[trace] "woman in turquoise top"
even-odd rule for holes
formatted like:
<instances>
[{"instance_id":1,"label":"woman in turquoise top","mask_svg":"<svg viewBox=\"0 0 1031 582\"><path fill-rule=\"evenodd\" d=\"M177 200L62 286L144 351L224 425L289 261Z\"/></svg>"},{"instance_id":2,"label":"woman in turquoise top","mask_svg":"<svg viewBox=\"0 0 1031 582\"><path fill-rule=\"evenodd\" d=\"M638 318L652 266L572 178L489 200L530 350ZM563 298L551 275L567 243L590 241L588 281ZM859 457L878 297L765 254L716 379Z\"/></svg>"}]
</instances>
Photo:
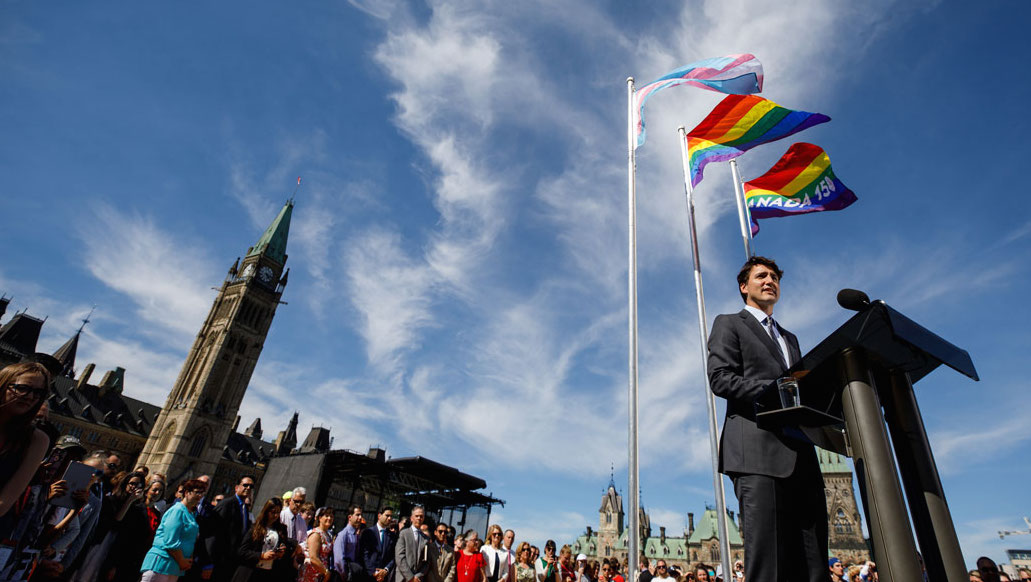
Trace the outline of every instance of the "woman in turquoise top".
<instances>
[{"instance_id":1,"label":"woman in turquoise top","mask_svg":"<svg viewBox=\"0 0 1031 582\"><path fill-rule=\"evenodd\" d=\"M206 490L206 482L199 480L190 480L183 484L183 500L171 506L164 514L156 531L153 545L146 555L141 568L143 574L141 582L173 582L190 568L195 545L199 529L194 513Z\"/></svg>"}]
</instances>

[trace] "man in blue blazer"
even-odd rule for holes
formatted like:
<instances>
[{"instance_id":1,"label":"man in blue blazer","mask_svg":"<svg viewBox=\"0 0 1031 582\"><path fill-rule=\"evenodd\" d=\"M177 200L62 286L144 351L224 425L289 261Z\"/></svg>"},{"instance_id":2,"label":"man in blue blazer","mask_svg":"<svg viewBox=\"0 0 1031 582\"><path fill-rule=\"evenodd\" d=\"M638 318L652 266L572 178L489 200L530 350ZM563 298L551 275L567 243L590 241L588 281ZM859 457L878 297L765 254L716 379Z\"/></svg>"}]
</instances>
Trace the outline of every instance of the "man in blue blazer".
<instances>
[{"instance_id":1,"label":"man in blue blazer","mask_svg":"<svg viewBox=\"0 0 1031 582\"><path fill-rule=\"evenodd\" d=\"M376 524L362 531L359 541L359 550L360 558L367 574L377 582L389 581L392 577L395 565L395 547L397 539L397 532L391 530L393 519L393 509L385 505L378 513Z\"/></svg>"},{"instance_id":2,"label":"man in blue blazer","mask_svg":"<svg viewBox=\"0 0 1031 582\"><path fill-rule=\"evenodd\" d=\"M787 436L782 431L761 429L756 425L755 402L764 389L786 375L788 368L801 358L798 339L773 319L773 308L779 298L781 271L773 260L763 257L750 257L738 274L739 291L746 306L741 312L717 316L709 340L708 373L712 392L728 401L720 445L719 470L732 478L738 499L745 554L745 572L749 582L827 582L829 578L826 566L828 539L824 485L813 445L801 439Z\"/></svg>"}]
</instances>

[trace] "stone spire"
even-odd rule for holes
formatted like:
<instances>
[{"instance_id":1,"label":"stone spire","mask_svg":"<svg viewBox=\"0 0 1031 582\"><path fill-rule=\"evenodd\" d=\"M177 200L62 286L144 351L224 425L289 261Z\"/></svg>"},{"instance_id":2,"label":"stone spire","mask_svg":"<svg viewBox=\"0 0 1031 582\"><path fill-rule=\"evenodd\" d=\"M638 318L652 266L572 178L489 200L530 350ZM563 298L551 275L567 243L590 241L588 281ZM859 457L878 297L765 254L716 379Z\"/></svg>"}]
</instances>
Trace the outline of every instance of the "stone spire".
<instances>
[{"instance_id":1,"label":"stone spire","mask_svg":"<svg viewBox=\"0 0 1031 582\"><path fill-rule=\"evenodd\" d=\"M53 354L54 358L61 364L61 369L59 375L74 379L75 375L75 362L79 338L86 324L88 324L91 316L95 309L95 305L86 317L82 320L82 324L75 334L59 348Z\"/></svg>"}]
</instances>

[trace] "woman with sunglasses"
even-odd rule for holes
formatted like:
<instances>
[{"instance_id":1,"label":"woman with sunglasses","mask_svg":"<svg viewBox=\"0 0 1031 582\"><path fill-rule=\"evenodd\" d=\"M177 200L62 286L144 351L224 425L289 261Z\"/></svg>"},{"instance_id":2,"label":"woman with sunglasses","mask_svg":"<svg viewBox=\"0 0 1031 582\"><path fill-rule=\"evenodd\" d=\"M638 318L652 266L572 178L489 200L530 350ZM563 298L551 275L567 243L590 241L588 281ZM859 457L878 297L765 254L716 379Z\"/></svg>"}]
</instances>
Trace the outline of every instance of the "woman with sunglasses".
<instances>
[{"instance_id":1,"label":"woman with sunglasses","mask_svg":"<svg viewBox=\"0 0 1031 582\"><path fill-rule=\"evenodd\" d=\"M516 565L516 582L536 582L536 575L531 556L531 545L525 541L520 543L516 551L517 560Z\"/></svg>"},{"instance_id":2,"label":"woman with sunglasses","mask_svg":"<svg viewBox=\"0 0 1031 582\"><path fill-rule=\"evenodd\" d=\"M81 551L87 557L71 577L72 582L91 582L97 580L138 580L141 563L151 543L146 515L140 505L144 497L145 475L141 472L121 472L113 480L114 489L105 496L98 521L93 532L93 544Z\"/></svg>"},{"instance_id":3,"label":"woman with sunglasses","mask_svg":"<svg viewBox=\"0 0 1031 582\"><path fill-rule=\"evenodd\" d=\"M326 582L330 576L329 566L332 562L333 550L333 538L330 532L334 522L334 512L332 508L322 507L314 512L314 521L317 525L309 533L307 541L304 547L305 560L299 578L299 582Z\"/></svg>"},{"instance_id":4,"label":"woman with sunglasses","mask_svg":"<svg viewBox=\"0 0 1031 582\"><path fill-rule=\"evenodd\" d=\"M507 560L508 556L508 551L502 548L503 531L499 524L492 524L488 530L486 542L481 551L483 555L487 570L487 582L509 582L507 579L509 571Z\"/></svg>"},{"instance_id":5,"label":"woman with sunglasses","mask_svg":"<svg viewBox=\"0 0 1031 582\"><path fill-rule=\"evenodd\" d=\"M33 426L33 421L49 393L50 375L46 368L37 363L21 363L8 366L0 370L0 475L8 476L0 487L0 538L5 538L16 523L17 519L3 519L20 497L36 472L47 451L49 440L45 433Z\"/></svg>"},{"instance_id":6,"label":"woman with sunglasses","mask_svg":"<svg viewBox=\"0 0 1031 582\"><path fill-rule=\"evenodd\" d=\"M174 582L190 568L199 531L199 527L195 517L197 507L206 491L207 485L204 481L193 479L182 484L184 496L181 502L173 505L162 516L154 538L154 544L147 553L141 568L143 572L141 582Z\"/></svg>"}]
</instances>

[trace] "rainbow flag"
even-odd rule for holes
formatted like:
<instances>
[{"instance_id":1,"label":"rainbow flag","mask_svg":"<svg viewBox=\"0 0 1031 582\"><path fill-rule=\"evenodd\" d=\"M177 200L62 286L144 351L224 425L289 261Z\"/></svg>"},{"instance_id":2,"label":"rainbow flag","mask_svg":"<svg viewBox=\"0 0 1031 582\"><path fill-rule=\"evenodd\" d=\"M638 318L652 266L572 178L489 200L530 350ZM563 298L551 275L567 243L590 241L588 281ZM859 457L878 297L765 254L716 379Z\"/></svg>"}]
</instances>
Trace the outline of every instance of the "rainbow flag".
<instances>
[{"instance_id":1,"label":"rainbow flag","mask_svg":"<svg viewBox=\"0 0 1031 582\"><path fill-rule=\"evenodd\" d=\"M736 54L727 56L702 60L681 67L637 89L634 94L634 111L636 115L635 123L637 139L635 149L645 143L645 130L643 116L645 102L659 90L684 84L730 94L748 94L760 92L763 84L763 69L761 63L752 54Z\"/></svg>"},{"instance_id":2,"label":"rainbow flag","mask_svg":"<svg viewBox=\"0 0 1031 582\"><path fill-rule=\"evenodd\" d=\"M754 236L759 230L757 219L844 209L857 200L855 194L841 183L833 172L828 155L821 147L803 142L793 144L776 164L763 175L744 184L745 197L751 219L751 229Z\"/></svg>"},{"instance_id":3,"label":"rainbow flag","mask_svg":"<svg viewBox=\"0 0 1031 582\"><path fill-rule=\"evenodd\" d=\"M790 110L764 98L752 95L729 95L720 102L704 120L687 135L692 187L702 181L704 166L711 162L725 161L738 157L751 148L786 137L813 126L831 120L828 116L818 113Z\"/></svg>"}]
</instances>

